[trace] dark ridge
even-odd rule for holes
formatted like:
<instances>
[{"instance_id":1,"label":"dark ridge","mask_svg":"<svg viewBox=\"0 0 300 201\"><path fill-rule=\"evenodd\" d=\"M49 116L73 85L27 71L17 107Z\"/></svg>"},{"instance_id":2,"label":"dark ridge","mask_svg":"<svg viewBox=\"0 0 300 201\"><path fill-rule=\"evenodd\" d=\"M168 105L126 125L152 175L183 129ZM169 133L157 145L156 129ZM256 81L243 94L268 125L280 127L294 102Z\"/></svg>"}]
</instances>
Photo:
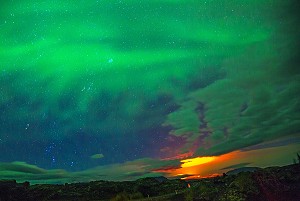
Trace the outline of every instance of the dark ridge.
<instances>
[{"instance_id":1,"label":"dark ridge","mask_svg":"<svg viewBox=\"0 0 300 201\"><path fill-rule=\"evenodd\" d=\"M235 175L242 172L254 172L262 168L256 167L242 167L240 168L236 168L238 169L231 170L226 173L228 175Z\"/></svg>"}]
</instances>

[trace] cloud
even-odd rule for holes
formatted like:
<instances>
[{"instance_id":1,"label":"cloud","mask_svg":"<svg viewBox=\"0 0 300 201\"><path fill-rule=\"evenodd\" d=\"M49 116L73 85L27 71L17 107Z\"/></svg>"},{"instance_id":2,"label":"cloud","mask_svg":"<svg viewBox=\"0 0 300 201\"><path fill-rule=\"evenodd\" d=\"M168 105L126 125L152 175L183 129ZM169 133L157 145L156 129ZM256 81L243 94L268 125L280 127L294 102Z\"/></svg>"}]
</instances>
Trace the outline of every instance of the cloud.
<instances>
[{"instance_id":1,"label":"cloud","mask_svg":"<svg viewBox=\"0 0 300 201\"><path fill-rule=\"evenodd\" d=\"M205 87L190 92L187 97L181 103L181 108L169 114L165 124L174 127L170 134L177 136L182 136L186 138L188 143L185 147L191 147L194 143L199 143L199 147L194 155L219 155L260 143L289 135L294 135L298 134L300 129L299 110L299 97L300 74L295 59L295 53L299 51L299 44L294 44L290 42L295 40L297 34L286 36L285 30L280 30L267 39L253 44L246 47L244 52L238 56L224 60L222 67L226 74L225 78L217 80L213 83ZM277 43L270 45L270 41L274 40L274 38L278 38Z\"/></svg>"},{"instance_id":2,"label":"cloud","mask_svg":"<svg viewBox=\"0 0 300 201\"><path fill-rule=\"evenodd\" d=\"M100 159L104 157L104 155L102 154L95 154L89 157L92 159Z\"/></svg>"},{"instance_id":3,"label":"cloud","mask_svg":"<svg viewBox=\"0 0 300 201\"><path fill-rule=\"evenodd\" d=\"M181 162L175 160L171 161L163 161L155 159L147 158L142 158L140 159L123 163L119 163L108 165L98 166L93 168L75 172L70 172L60 169L50 169L52 170L43 169L34 165L29 164L22 162L0 163L0 174L2 179L16 179L18 182L29 181L32 183L55 183L78 182L87 182L97 180L110 180L114 181L135 180L142 177L146 177L161 176L165 174L156 170L161 169L165 169L169 167L178 168Z\"/></svg>"},{"instance_id":4,"label":"cloud","mask_svg":"<svg viewBox=\"0 0 300 201\"><path fill-rule=\"evenodd\" d=\"M142 158L136 160L130 161L123 163L108 165L100 166L86 170L78 172L73 172L73 180L74 182L77 178L80 182L83 178L87 181L94 180L101 180L99 179L120 181L125 180L134 180L142 177L161 176L165 174L155 171L155 170L171 166L175 167L179 167L180 162L175 160L171 161L163 161L155 159L149 158Z\"/></svg>"},{"instance_id":5,"label":"cloud","mask_svg":"<svg viewBox=\"0 0 300 201\"><path fill-rule=\"evenodd\" d=\"M243 148L241 151L246 151L262 149L271 148L275 147L291 145L295 144L299 144L300 142L300 137L296 135L294 136L289 136L277 139L270 141L255 145Z\"/></svg>"},{"instance_id":6,"label":"cloud","mask_svg":"<svg viewBox=\"0 0 300 201\"><path fill-rule=\"evenodd\" d=\"M24 173L37 174L43 174L47 171L34 165L31 165L24 162L20 162L16 161L17 162L7 163L0 163L0 171L12 171Z\"/></svg>"},{"instance_id":7,"label":"cloud","mask_svg":"<svg viewBox=\"0 0 300 201\"><path fill-rule=\"evenodd\" d=\"M12 162L10 163L0 163L0 174L2 179L15 179L19 182L27 181L31 181L33 183L53 183L51 182L58 183L63 183L69 179L70 175L67 171L59 169L48 170L23 162Z\"/></svg>"}]
</instances>

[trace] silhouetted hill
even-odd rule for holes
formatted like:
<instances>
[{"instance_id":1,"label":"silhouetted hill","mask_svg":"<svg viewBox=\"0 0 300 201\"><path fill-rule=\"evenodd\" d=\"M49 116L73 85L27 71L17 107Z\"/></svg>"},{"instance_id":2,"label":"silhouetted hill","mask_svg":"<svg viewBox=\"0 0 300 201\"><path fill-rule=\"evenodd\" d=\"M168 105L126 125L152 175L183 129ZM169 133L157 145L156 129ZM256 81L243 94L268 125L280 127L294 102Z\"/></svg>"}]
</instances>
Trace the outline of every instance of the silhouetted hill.
<instances>
[{"instance_id":1,"label":"silhouetted hill","mask_svg":"<svg viewBox=\"0 0 300 201\"><path fill-rule=\"evenodd\" d=\"M241 172L253 172L258 170L262 168L254 167L241 167L243 168L238 168L227 172L226 174L229 175L235 175Z\"/></svg>"},{"instance_id":2,"label":"silhouetted hill","mask_svg":"<svg viewBox=\"0 0 300 201\"><path fill-rule=\"evenodd\" d=\"M97 181L86 183L77 183L61 185L53 185L47 184L30 186L28 182L18 183L14 180L0 180L0 201L37 201L41 200L46 201L97 201L101 200L122 201L131 200L182 201L206 201L210 200L223 201L267 201L300 201L300 165L296 164L282 167L271 167L262 169L258 168L238 168L233 174L198 180L190 180L186 181L177 179L171 180L163 177L145 178L134 181L115 182L107 181Z\"/></svg>"}]
</instances>

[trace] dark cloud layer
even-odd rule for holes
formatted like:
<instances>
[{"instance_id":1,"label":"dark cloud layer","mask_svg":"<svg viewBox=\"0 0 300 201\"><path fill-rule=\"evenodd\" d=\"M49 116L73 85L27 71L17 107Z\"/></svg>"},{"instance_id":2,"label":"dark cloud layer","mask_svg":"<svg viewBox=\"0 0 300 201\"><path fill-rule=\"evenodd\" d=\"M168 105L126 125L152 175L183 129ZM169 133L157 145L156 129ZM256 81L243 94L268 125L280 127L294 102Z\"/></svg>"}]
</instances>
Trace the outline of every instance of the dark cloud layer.
<instances>
[{"instance_id":1,"label":"dark cloud layer","mask_svg":"<svg viewBox=\"0 0 300 201\"><path fill-rule=\"evenodd\" d=\"M87 169L83 171L75 172L68 172L64 170L58 169L54 169L48 170L37 167L37 166L28 164L24 162L0 163L0 171L1 179L9 179L14 178L20 182L28 180L34 183L54 183L77 182L85 182L97 180L112 180L116 181L129 180L134 180L142 177L153 176L161 176L162 174L157 172L153 172L153 170L168 166L172 166L174 168L179 167L180 162L176 161L161 161L149 158L143 158L136 160L127 162L120 164L107 165L103 166L98 166L91 169Z\"/></svg>"},{"instance_id":2,"label":"dark cloud layer","mask_svg":"<svg viewBox=\"0 0 300 201\"><path fill-rule=\"evenodd\" d=\"M223 67L227 75L225 79L218 80L205 88L196 90L190 93L186 101L182 103L181 108L175 112L170 114L166 124L176 127L171 134L186 136L190 141L189 146L197 140L202 143L195 155L217 155L287 135L299 134L299 85L300 87L299 78L298 65L299 44L297 37L299 33L299 29L295 27L284 29L296 21L290 16L281 16L275 15L275 19L284 21L284 25L267 40L256 43L246 48L244 53L239 56L224 60ZM199 105L203 108L199 113ZM271 42L276 40L276 44ZM180 117L185 115L185 119Z\"/></svg>"}]
</instances>

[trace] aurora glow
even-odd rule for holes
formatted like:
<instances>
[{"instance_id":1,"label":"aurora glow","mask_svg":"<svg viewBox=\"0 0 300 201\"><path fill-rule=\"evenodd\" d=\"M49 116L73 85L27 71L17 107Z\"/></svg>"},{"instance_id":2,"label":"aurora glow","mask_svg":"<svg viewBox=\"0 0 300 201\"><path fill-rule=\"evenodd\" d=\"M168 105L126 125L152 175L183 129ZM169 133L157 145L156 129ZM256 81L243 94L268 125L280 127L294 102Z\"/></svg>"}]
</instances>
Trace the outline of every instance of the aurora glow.
<instances>
[{"instance_id":1,"label":"aurora glow","mask_svg":"<svg viewBox=\"0 0 300 201\"><path fill-rule=\"evenodd\" d=\"M0 177L20 180L29 180L34 183L54 183L108 179L117 180L134 179L147 176L210 175L225 172L222 168L239 164L265 166L290 164L300 148L300 113L299 28L297 14L299 3L294 0L283 1L279 0L225 0L154 0L150 1L130 0L106 0L64 1L46 0L42 1L26 0L19 1L5 0L0 5ZM196 165L198 169L181 164L196 158L212 156L213 160ZM272 148L277 154L269 153Z\"/></svg>"}]
</instances>

